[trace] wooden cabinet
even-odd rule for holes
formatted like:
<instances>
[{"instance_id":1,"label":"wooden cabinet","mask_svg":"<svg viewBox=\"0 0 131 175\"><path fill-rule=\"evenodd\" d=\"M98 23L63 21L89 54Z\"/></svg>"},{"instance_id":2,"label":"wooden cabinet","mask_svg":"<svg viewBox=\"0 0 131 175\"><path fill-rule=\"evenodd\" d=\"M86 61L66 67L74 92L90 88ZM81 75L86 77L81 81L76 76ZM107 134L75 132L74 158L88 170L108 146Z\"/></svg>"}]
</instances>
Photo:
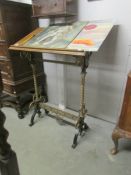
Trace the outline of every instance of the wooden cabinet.
<instances>
[{"instance_id":1,"label":"wooden cabinet","mask_svg":"<svg viewBox=\"0 0 131 175\"><path fill-rule=\"evenodd\" d=\"M51 17L56 16L54 17L67 16L71 16L76 14L75 3L76 5L76 0L47 0L49 1L45 0L32 0L33 10L33 16L38 17Z\"/></svg>"},{"instance_id":2,"label":"wooden cabinet","mask_svg":"<svg viewBox=\"0 0 131 175\"><path fill-rule=\"evenodd\" d=\"M20 52L13 51L9 51L8 48L11 44L13 44L22 38L33 30L33 24L36 28L38 24L35 18L33 22L31 17L32 15L32 7L29 5L11 1L1 0L0 3L0 68L2 83L2 88L3 92L10 95L11 96L17 97L22 93L33 88L33 82L32 71L27 59L20 55ZM42 59L42 55L40 54L35 54L31 55L35 58L37 57L37 62L36 66L37 70L36 69L38 78L39 76L39 81L41 84L44 75Z\"/></svg>"},{"instance_id":3,"label":"wooden cabinet","mask_svg":"<svg viewBox=\"0 0 131 175\"><path fill-rule=\"evenodd\" d=\"M118 151L118 140L121 138L126 138L131 139L131 71L128 75L126 87L124 96L123 103L120 116L118 123L116 127L113 132L112 137L113 140L115 145L115 148L112 149L112 154L116 154Z\"/></svg>"}]
</instances>

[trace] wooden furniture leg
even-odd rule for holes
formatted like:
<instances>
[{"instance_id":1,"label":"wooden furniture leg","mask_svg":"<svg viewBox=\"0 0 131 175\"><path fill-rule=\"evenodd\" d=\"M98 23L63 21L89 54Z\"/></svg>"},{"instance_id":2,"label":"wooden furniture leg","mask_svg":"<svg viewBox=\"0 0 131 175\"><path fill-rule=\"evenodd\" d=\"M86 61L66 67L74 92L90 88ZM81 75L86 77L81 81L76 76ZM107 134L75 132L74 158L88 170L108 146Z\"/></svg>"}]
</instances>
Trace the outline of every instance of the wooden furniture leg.
<instances>
[{"instance_id":1,"label":"wooden furniture leg","mask_svg":"<svg viewBox=\"0 0 131 175\"><path fill-rule=\"evenodd\" d=\"M17 159L16 155L14 151L12 151L11 146L7 143L7 139L9 134L7 130L4 127L5 120L6 118L3 112L0 109L0 174L3 175L20 175L18 165Z\"/></svg>"},{"instance_id":2,"label":"wooden furniture leg","mask_svg":"<svg viewBox=\"0 0 131 175\"><path fill-rule=\"evenodd\" d=\"M112 134L112 139L115 145L115 146L111 151L111 152L113 155L117 153L118 153L118 140L121 138L131 139L131 71L128 75L126 86L123 102L123 103L120 116L117 125Z\"/></svg>"},{"instance_id":3,"label":"wooden furniture leg","mask_svg":"<svg viewBox=\"0 0 131 175\"><path fill-rule=\"evenodd\" d=\"M2 107L10 107L14 108L17 112L18 113L18 117L19 119L23 119L28 112L29 105L32 100L32 94L28 92L28 93L14 97L13 97L6 95L2 94L4 95L1 95L1 99Z\"/></svg>"},{"instance_id":4,"label":"wooden furniture leg","mask_svg":"<svg viewBox=\"0 0 131 175\"><path fill-rule=\"evenodd\" d=\"M121 137L121 135L119 129L115 128L112 134L112 139L114 143L114 148L112 148L111 153L113 155L117 154L118 152L118 142Z\"/></svg>"}]
</instances>

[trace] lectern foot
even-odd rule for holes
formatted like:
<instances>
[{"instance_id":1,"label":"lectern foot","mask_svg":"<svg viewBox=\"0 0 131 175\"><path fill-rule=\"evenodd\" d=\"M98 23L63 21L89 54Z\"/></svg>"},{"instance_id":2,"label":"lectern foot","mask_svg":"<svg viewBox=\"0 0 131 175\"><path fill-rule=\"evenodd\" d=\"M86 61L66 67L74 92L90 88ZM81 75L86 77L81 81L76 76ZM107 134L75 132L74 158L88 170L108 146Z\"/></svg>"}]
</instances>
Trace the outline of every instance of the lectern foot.
<instances>
[{"instance_id":1,"label":"lectern foot","mask_svg":"<svg viewBox=\"0 0 131 175\"><path fill-rule=\"evenodd\" d=\"M79 133L75 134L73 141L72 148L75 149L78 144L78 136L83 136L88 129L89 129L88 125L84 122L80 123L79 122L78 132Z\"/></svg>"},{"instance_id":2,"label":"lectern foot","mask_svg":"<svg viewBox=\"0 0 131 175\"><path fill-rule=\"evenodd\" d=\"M34 119L37 113L37 110L35 108L33 115L32 113L30 124L29 125L30 127L34 125Z\"/></svg>"},{"instance_id":3,"label":"lectern foot","mask_svg":"<svg viewBox=\"0 0 131 175\"><path fill-rule=\"evenodd\" d=\"M31 120L29 126L33 126L34 124L34 120L37 113L39 118L41 117L41 113L40 108L37 104L36 107L35 106L34 111L31 117Z\"/></svg>"},{"instance_id":4,"label":"lectern foot","mask_svg":"<svg viewBox=\"0 0 131 175\"><path fill-rule=\"evenodd\" d=\"M77 141L78 137L78 134L75 134L73 141L72 148L75 149L78 143Z\"/></svg>"}]
</instances>

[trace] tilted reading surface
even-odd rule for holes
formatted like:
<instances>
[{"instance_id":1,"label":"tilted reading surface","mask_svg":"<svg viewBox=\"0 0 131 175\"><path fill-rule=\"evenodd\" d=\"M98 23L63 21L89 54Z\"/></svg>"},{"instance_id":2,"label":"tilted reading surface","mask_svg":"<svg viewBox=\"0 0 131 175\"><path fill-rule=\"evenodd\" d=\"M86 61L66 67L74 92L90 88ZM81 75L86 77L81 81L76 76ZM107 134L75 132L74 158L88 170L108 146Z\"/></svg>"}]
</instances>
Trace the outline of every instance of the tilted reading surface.
<instances>
[{"instance_id":1,"label":"tilted reading surface","mask_svg":"<svg viewBox=\"0 0 131 175\"><path fill-rule=\"evenodd\" d=\"M101 21L94 21L90 22L84 21L80 21L78 22L71 24L73 25L59 26L49 26L51 27L36 29L39 31L34 34L29 34L29 38L28 35L25 40L23 39L13 45L11 48L14 47L13 49L20 47L31 49L31 48L35 49L35 51L38 49L42 51L42 49L56 50L75 51L80 51L89 52L87 51L93 52L98 51L100 47L108 35L111 30L113 26L113 24L109 22Z\"/></svg>"}]
</instances>

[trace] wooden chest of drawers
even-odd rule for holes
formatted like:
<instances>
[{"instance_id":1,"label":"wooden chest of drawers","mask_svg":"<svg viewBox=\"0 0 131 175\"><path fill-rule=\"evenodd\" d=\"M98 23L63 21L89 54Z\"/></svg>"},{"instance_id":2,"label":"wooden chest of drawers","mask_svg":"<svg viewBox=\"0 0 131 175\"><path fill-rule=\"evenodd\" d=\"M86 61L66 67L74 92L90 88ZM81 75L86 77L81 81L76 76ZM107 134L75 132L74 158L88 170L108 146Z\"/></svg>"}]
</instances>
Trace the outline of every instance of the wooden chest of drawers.
<instances>
[{"instance_id":1,"label":"wooden chest of drawers","mask_svg":"<svg viewBox=\"0 0 131 175\"><path fill-rule=\"evenodd\" d=\"M7 1L5 0L1 0L0 3L0 68L3 87L3 92L7 93L11 95L16 96L20 93L27 90L32 88L33 86L32 71L30 67L26 58L24 58L20 57L20 53L18 52L13 51L9 51L8 48L11 44L13 44L20 39L29 33L33 30L32 23L34 23L36 28L38 24L35 19L32 22L32 9L30 5L14 2ZM43 74L43 66L42 62L37 62L37 72L42 78ZM42 57L41 53L38 56L40 61L41 61ZM32 56L36 57L36 55Z\"/></svg>"},{"instance_id":2,"label":"wooden chest of drawers","mask_svg":"<svg viewBox=\"0 0 131 175\"><path fill-rule=\"evenodd\" d=\"M112 134L112 138L114 142L115 146L116 147L112 149L112 154L116 154L118 151L118 141L120 138L124 138L131 139L131 71L128 75L126 87L124 96L123 103L120 116L118 123L114 130Z\"/></svg>"},{"instance_id":3,"label":"wooden chest of drawers","mask_svg":"<svg viewBox=\"0 0 131 175\"><path fill-rule=\"evenodd\" d=\"M50 17L57 16L55 17L64 16L71 16L76 14L76 9L74 8L76 3L76 0L47 0L49 1L45 0L32 0L33 8L33 15L36 17L48 17L46 16Z\"/></svg>"}]
</instances>

